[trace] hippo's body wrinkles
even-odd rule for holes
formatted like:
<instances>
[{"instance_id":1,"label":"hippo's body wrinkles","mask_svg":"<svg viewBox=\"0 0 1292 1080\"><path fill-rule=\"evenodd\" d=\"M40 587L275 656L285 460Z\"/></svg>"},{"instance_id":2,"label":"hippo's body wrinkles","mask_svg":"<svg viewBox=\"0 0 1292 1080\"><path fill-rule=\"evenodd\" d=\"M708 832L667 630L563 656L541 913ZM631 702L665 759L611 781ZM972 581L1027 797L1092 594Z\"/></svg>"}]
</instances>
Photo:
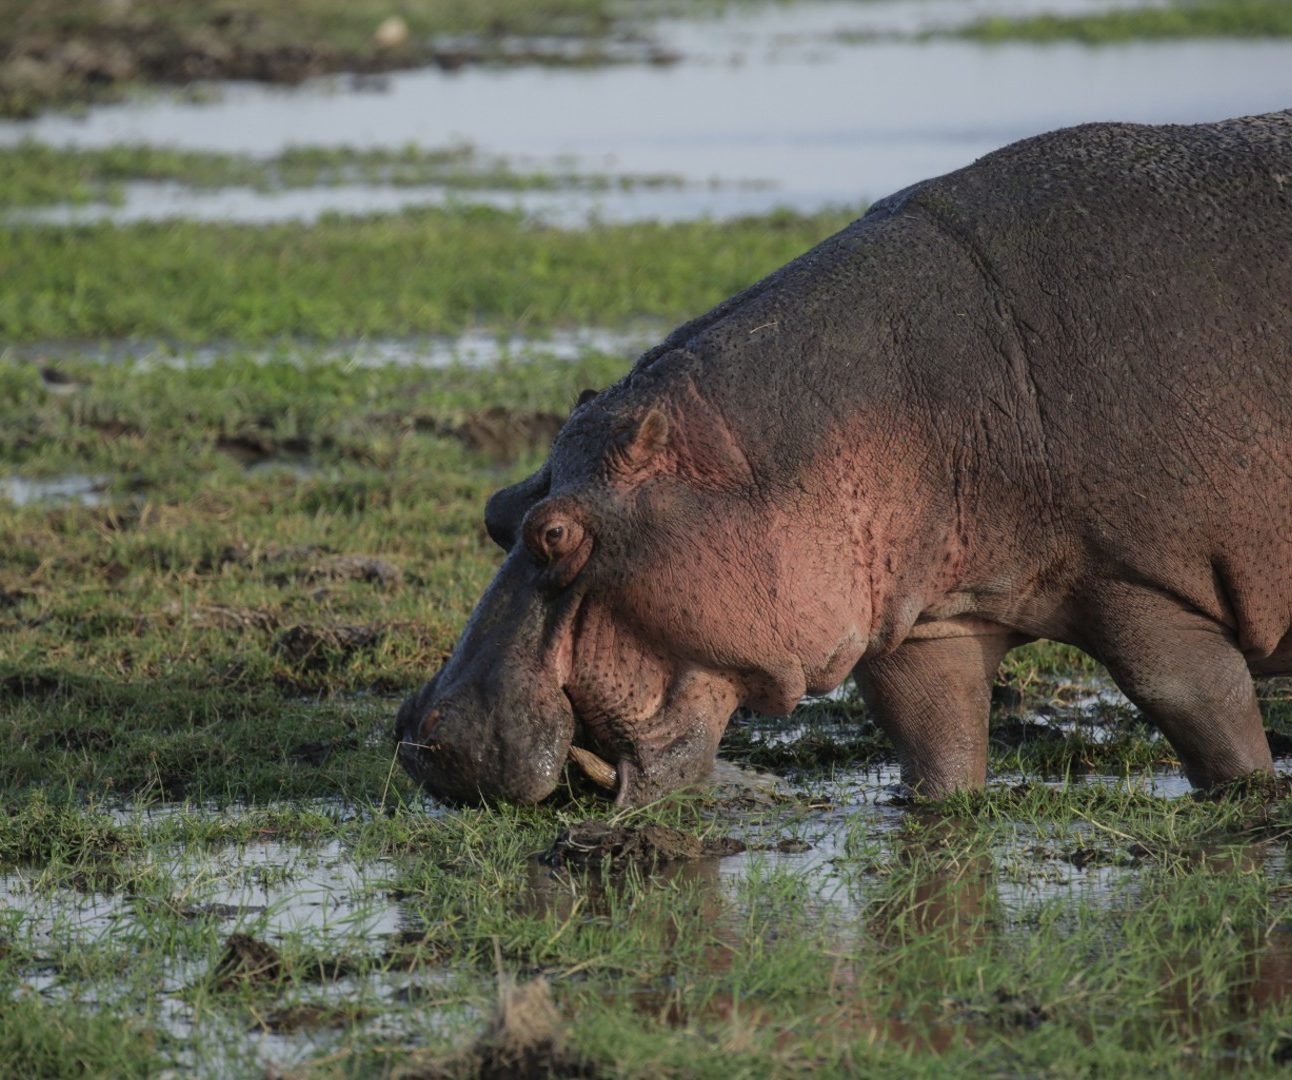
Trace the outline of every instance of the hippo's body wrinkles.
<instances>
[{"instance_id":1,"label":"hippo's body wrinkles","mask_svg":"<svg viewBox=\"0 0 1292 1080\"><path fill-rule=\"evenodd\" d=\"M1026 140L884 200L839 234L667 337L615 385L577 407L539 473L490 500L486 523L508 554L444 670L400 711L401 759L445 799L540 799L554 788L572 742L615 767L620 802L641 802L706 774L731 711L743 704L776 714L854 674L877 720L895 742L909 785L932 796L985 782L990 686L1006 651L1039 637L1074 644L1105 664L1122 691L1166 734L1193 783L1206 786L1272 767L1251 676L1292 671L1292 112L1194 126L1086 125Z\"/></svg>"}]
</instances>

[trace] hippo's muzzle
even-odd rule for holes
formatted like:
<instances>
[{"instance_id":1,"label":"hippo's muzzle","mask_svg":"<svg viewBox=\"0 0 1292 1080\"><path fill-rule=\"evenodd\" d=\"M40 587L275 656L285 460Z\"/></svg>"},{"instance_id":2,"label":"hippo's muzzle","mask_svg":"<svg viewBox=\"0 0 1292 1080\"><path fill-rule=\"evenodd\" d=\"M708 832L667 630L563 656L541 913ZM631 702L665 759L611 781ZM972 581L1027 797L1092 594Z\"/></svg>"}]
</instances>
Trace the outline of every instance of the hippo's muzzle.
<instances>
[{"instance_id":1,"label":"hippo's muzzle","mask_svg":"<svg viewBox=\"0 0 1292 1080\"><path fill-rule=\"evenodd\" d=\"M478 701L441 696L436 689L438 677L404 702L396 718L397 755L402 767L438 799L460 806L500 800L534 804L555 790L570 749L574 721L562 694L548 702L549 708L528 713L487 707Z\"/></svg>"},{"instance_id":2,"label":"hippo's muzzle","mask_svg":"<svg viewBox=\"0 0 1292 1080\"><path fill-rule=\"evenodd\" d=\"M397 714L395 728L397 757L402 767L441 801L455 805L472 805L499 800L528 803L541 801L556 787L566 758L596 787L613 796L620 788L620 770L593 751L566 741L564 753L560 745L565 726L559 723L550 752L539 752L523 761L514 760L503 769L501 760L489 761L476 752L481 745L456 739L455 735L468 729L451 703L436 702L435 679L404 702Z\"/></svg>"}]
</instances>

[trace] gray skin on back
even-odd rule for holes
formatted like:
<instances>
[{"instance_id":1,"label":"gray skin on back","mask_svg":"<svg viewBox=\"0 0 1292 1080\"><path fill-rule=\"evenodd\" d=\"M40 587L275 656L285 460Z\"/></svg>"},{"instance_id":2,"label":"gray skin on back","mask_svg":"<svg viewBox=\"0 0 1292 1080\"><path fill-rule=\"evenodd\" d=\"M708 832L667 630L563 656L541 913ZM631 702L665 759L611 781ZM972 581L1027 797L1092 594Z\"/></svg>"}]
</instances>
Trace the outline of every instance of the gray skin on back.
<instances>
[{"instance_id":1,"label":"gray skin on back","mask_svg":"<svg viewBox=\"0 0 1292 1080\"><path fill-rule=\"evenodd\" d=\"M678 329L593 404L576 411L553 456L600 452L608 420L666 400L677 417L694 401L734 439L751 487L765 504L792 508L822 565L859 566L867 625L847 663L900 754L907 783L929 795L981 784L985 779L989 697L994 674L1007 650L1039 637L1075 644L1105 664L1122 690L1168 736L1192 782L1205 786L1272 767L1251 676L1292 670L1292 112L1196 126L1087 125L1029 139L884 200L848 228L712 312ZM797 585L800 610L838 585L825 574ZM407 727L430 701L426 691L405 708Z\"/></svg>"}]
</instances>

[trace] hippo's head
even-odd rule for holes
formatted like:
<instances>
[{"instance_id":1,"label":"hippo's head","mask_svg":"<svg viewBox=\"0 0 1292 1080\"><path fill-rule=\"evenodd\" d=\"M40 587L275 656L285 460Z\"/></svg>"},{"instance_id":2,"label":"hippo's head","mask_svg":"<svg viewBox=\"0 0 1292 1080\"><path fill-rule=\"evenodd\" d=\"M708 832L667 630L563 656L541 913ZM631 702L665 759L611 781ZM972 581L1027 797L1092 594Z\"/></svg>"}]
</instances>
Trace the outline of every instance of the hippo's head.
<instances>
[{"instance_id":1,"label":"hippo's head","mask_svg":"<svg viewBox=\"0 0 1292 1080\"><path fill-rule=\"evenodd\" d=\"M436 796L458 804L498 799L533 803L552 793L570 756L616 791L620 804L640 803L707 775L729 717L742 703L776 715L790 711L805 691L839 683L863 649L863 635L847 621L857 613L855 599L821 595L821 560L827 558L808 522L793 522L793 498L770 500L720 415L700 401L693 388L671 393L633 391L632 379L599 396L586 392L539 472L491 497L485 511L486 530L507 555L448 660L436 676L402 706L397 721L400 761Z\"/></svg>"}]
</instances>

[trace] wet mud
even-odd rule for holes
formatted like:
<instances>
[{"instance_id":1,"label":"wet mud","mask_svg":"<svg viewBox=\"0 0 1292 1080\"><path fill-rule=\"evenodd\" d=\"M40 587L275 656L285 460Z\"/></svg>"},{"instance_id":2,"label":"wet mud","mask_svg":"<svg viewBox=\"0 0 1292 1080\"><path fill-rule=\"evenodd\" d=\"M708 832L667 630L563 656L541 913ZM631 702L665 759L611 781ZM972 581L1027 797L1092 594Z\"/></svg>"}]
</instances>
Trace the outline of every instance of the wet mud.
<instances>
[{"instance_id":1,"label":"wet mud","mask_svg":"<svg viewBox=\"0 0 1292 1080\"><path fill-rule=\"evenodd\" d=\"M249 935L238 933L230 936L212 974L212 982L217 989L227 991L253 986L271 985L279 981L283 974L283 964L278 951L272 946Z\"/></svg>"}]
</instances>

